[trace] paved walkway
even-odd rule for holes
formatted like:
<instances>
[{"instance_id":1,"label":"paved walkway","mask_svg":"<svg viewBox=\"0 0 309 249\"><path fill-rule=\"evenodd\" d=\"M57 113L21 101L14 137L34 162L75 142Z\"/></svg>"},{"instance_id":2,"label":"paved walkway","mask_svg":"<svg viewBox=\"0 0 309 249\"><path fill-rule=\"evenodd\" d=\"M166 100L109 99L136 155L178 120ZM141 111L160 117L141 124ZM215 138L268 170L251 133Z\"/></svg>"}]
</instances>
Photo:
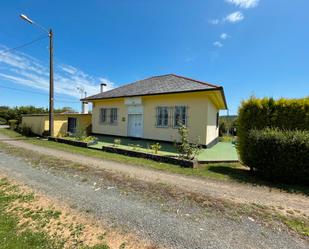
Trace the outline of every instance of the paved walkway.
<instances>
[{"instance_id":1,"label":"paved walkway","mask_svg":"<svg viewBox=\"0 0 309 249\"><path fill-rule=\"evenodd\" d=\"M209 162L214 161L218 162L221 161L238 161L238 156L237 151L234 144L227 142L220 142L208 149L202 150L202 151L198 156L198 160L202 162L205 161Z\"/></svg>"},{"instance_id":2,"label":"paved walkway","mask_svg":"<svg viewBox=\"0 0 309 249\"><path fill-rule=\"evenodd\" d=\"M297 210L306 214L309 214L309 198L303 195L282 192L276 189L270 189L269 187L257 186L231 182L217 181L209 179L204 179L174 174L126 164L94 158L53 149L41 147L18 140L11 139L5 136L0 134L0 141L19 147L39 153L40 153L87 165L91 167L104 169L125 174L137 179L148 182L158 182L176 186L182 190L194 192L207 195L216 198L221 198L231 200L240 203L253 203L271 206L277 206L281 208Z\"/></svg>"}]
</instances>

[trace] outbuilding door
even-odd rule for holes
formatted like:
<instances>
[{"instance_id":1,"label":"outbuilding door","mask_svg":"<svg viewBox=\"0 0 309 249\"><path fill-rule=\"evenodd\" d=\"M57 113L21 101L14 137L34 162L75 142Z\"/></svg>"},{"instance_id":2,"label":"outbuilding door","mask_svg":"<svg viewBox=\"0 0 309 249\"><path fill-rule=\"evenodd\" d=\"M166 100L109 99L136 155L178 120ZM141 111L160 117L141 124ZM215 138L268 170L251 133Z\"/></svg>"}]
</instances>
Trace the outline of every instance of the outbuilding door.
<instances>
[{"instance_id":1,"label":"outbuilding door","mask_svg":"<svg viewBox=\"0 0 309 249\"><path fill-rule=\"evenodd\" d=\"M143 115L141 114L129 114L128 117L128 136L133 137L142 137L143 135Z\"/></svg>"},{"instance_id":2,"label":"outbuilding door","mask_svg":"<svg viewBox=\"0 0 309 249\"><path fill-rule=\"evenodd\" d=\"M68 120L68 132L73 133L75 133L76 132L77 120L78 119L74 118L69 117Z\"/></svg>"}]
</instances>

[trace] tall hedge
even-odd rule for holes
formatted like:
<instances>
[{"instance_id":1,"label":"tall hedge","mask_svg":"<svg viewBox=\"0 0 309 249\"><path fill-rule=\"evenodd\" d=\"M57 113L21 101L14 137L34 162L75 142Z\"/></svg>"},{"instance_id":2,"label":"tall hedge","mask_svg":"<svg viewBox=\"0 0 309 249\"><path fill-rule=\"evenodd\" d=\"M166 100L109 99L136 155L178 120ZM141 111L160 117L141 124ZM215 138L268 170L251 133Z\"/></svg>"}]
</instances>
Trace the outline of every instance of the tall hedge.
<instances>
[{"instance_id":1,"label":"tall hedge","mask_svg":"<svg viewBox=\"0 0 309 249\"><path fill-rule=\"evenodd\" d=\"M257 130L261 130L268 127L276 128L284 130L309 130L309 97L300 99L283 99L275 100L272 98L265 98L259 99L252 96L249 100L243 101L239 109L238 126L238 136L239 140L238 148L241 160L251 168L250 164L248 163L246 149L249 145L248 138L249 132L254 129Z\"/></svg>"},{"instance_id":2,"label":"tall hedge","mask_svg":"<svg viewBox=\"0 0 309 249\"><path fill-rule=\"evenodd\" d=\"M262 130L251 130L248 135L248 144L246 150L246 161L255 171L268 180L289 183L301 183L309 186L309 131L282 130L270 128L267 128Z\"/></svg>"}]
</instances>

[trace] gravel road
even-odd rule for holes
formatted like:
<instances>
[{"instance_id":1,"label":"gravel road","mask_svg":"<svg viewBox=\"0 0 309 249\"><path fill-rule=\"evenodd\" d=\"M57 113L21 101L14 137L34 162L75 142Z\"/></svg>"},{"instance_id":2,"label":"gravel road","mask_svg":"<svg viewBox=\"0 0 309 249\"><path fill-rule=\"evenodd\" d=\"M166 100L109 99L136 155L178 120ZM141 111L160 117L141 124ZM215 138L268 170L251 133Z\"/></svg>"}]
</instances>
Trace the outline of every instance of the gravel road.
<instances>
[{"instance_id":1,"label":"gravel road","mask_svg":"<svg viewBox=\"0 0 309 249\"><path fill-rule=\"evenodd\" d=\"M118 190L116 186L108 186L103 184L99 187L95 186L93 182L83 182L72 176L57 174L51 170L44 168L37 168L33 167L22 159L0 152L0 172L11 178L22 182L34 189L39 191L48 196L53 197L68 203L80 210L90 212L96 217L113 227L114 226L121 228L125 231L133 232L142 238L153 241L155 244L164 246L168 248L187 249L203 249L210 248L214 249L218 248L222 249L233 248L237 249L248 248L277 248L284 249L309 248L308 243L289 234L283 231L279 232L262 226L247 218L238 221L216 216L194 215L198 213L202 215L202 211L197 207L187 206L186 213L180 212L178 213L162 208L161 203L146 200L141 196L125 194ZM183 203L184 206L189 204Z\"/></svg>"},{"instance_id":2,"label":"gravel road","mask_svg":"<svg viewBox=\"0 0 309 249\"><path fill-rule=\"evenodd\" d=\"M146 168L130 165L120 163L71 153L63 151L30 144L19 140L15 140L0 134L0 141L1 141L14 146L31 150L36 153L40 153L87 165L92 167L99 168L128 175L131 177L145 181L152 182L158 182L176 186L184 190L190 189L190 191L200 193L217 198L229 199L230 200L241 203L253 203L271 206L276 206L281 208L297 210L308 215L309 211L309 198L303 195L288 193L262 186L255 186L248 184L241 184L230 182L217 181L209 179L206 180L193 177L184 176Z\"/></svg>"}]
</instances>

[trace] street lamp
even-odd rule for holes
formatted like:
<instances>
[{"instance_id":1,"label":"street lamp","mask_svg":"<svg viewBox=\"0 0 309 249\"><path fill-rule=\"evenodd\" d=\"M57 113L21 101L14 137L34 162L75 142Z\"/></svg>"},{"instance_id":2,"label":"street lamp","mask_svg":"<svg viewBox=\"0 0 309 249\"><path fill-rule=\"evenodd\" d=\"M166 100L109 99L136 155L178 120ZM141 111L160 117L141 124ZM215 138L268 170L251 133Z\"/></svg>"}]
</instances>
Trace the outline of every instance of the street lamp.
<instances>
[{"instance_id":1,"label":"street lamp","mask_svg":"<svg viewBox=\"0 0 309 249\"><path fill-rule=\"evenodd\" d=\"M53 63L53 34L52 29L47 29L32 20L25 15L21 13L20 17L24 20L31 24L36 26L48 34L49 40L50 63L50 80L49 99L49 135L53 137L54 135L54 82Z\"/></svg>"}]
</instances>

